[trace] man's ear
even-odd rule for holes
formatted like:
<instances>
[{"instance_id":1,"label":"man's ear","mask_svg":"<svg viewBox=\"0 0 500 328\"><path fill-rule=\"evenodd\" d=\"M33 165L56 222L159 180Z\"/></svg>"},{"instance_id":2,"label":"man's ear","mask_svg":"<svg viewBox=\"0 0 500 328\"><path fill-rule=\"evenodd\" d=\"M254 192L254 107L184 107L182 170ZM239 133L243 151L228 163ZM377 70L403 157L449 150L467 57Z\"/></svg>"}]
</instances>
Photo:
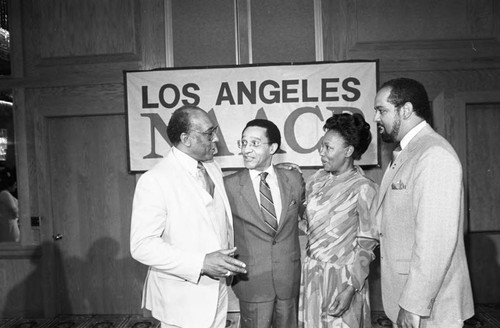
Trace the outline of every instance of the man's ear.
<instances>
[{"instance_id":1,"label":"man's ear","mask_svg":"<svg viewBox=\"0 0 500 328\"><path fill-rule=\"evenodd\" d=\"M272 143L270 146L269 150L271 155L275 154L277 152L278 148L278 144L276 143Z\"/></svg>"},{"instance_id":2,"label":"man's ear","mask_svg":"<svg viewBox=\"0 0 500 328\"><path fill-rule=\"evenodd\" d=\"M191 139L189 134L184 132L180 136L180 140L183 145L187 147L190 147L191 145Z\"/></svg>"},{"instance_id":3,"label":"man's ear","mask_svg":"<svg viewBox=\"0 0 500 328\"><path fill-rule=\"evenodd\" d=\"M406 102L401 108L400 110L401 116L404 119L409 119L412 115L414 111L413 106L414 105L410 102Z\"/></svg>"}]
</instances>

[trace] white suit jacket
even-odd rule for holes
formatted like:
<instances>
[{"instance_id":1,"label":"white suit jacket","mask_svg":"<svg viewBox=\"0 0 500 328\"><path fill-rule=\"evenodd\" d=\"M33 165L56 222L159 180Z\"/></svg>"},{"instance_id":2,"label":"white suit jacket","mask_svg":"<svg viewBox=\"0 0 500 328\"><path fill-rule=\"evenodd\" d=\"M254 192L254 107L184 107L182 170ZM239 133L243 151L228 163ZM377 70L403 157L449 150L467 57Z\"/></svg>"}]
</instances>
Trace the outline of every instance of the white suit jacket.
<instances>
[{"instance_id":1,"label":"white suit jacket","mask_svg":"<svg viewBox=\"0 0 500 328\"><path fill-rule=\"evenodd\" d=\"M392 321L396 322L400 306L409 311L422 317L421 328L430 327L447 327L473 316L473 301L463 239L463 197L462 168L456 153L448 142L427 125L412 139L385 174L380 187L377 219L380 225L382 295L385 312Z\"/></svg>"},{"instance_id":2,"label":"white suit jacket","mask_svg":"<svg viewBox=\"0 0 500 328\"><path fill-rule=\"evenodd\" d=\"M206 254L229 246L221 243L217 228L210 218L205 204L213 199L202 188L193 176L182 166L171 149L167 156L150 170L142 175L137 184L134 196L132 213L130 249L133 258L150 267L144 286L142 306L151 310L154 317L163 322L185 328L198 328L209 327L215 317L219 291L219 281L200 274ZM229 244L233 244L232 215L223 183L221 168L214 162L203 164L215 185L215 192L222 196L229 228Z\"/></svg>"}]
</instances>

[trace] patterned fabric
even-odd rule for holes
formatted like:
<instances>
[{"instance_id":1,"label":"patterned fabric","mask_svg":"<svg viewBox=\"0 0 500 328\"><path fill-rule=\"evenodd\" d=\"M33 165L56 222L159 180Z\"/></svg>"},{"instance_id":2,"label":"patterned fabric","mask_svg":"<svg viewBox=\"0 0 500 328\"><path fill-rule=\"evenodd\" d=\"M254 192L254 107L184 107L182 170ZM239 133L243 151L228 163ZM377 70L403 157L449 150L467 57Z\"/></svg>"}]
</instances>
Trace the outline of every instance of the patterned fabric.
<instances>
[{"instance_id":1,"label":"patterned fabric","mask_svg":"<svg viewBox=\"0 0 500 328\"><path fill-rule=\"evenodd\" d=\"M377 185L366 177L359 167L355 168L338 176L334 176L322 169L317 172L311 177L306 186L306 210L308 243L306 249L306 256L303 266L299 307L299 318L300 326L306 328L346 327L350 328L371 327L368 280L370 262L374 259L373 249L377 246L378 233L375 220ZM345 289L350 284L357 290L348 309L340 319L329 314L337 295Z\"/></svg>"},{"instance_id":2,"label":"patterned fabric","mask_svg":"<svg viewBox=\"0 0 500 328\"><path fill-rule=\"evenodd\" d=\"M260 174L261 178L260 183L260 204L265 223L268 225L276 232L278 227L278 223L273 202L271 191L269 186L267 182L266 183L266 178L268 174L266 171Z\"/></svg>"}]
</instances>

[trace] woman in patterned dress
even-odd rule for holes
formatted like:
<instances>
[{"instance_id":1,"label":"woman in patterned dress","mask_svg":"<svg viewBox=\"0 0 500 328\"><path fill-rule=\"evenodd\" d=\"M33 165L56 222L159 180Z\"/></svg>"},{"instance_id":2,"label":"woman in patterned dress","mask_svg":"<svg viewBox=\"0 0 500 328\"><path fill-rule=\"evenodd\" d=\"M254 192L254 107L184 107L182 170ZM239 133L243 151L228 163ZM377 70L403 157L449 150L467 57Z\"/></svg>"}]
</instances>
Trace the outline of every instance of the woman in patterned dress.
<instances>
[{"instance_id":1,"label":"woman in patterned dress","mask_svg":"<svg viewBox=\"0 0 500 328\"><path fill-rule=\"evenodd\" d=\"M299 308L299 321L304 328L346 327L350 328L371 327L368 280L369 266L374 257L373 250L378 244L378 234L374 215L378 186L364 175L360 167L354 165L353 161L361 158L371 141L370 127L361 114L338 114L329 118L324 126L325 133L322 139L319 152L324 168L319 170L306 183L306 211L308 239L303 267Z\"/></svg>"}]
</instances>

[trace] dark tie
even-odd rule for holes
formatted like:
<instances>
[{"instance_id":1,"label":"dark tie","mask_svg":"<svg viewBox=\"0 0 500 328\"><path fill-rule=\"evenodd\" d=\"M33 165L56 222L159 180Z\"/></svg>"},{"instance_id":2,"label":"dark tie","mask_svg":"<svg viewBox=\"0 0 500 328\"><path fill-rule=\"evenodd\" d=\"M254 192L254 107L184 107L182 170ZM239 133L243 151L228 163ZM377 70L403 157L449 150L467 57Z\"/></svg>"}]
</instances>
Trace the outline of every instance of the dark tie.
<instances>
[{"instance_id":1,"label":"dark tie","mask_svg":"<svg viewBox=\"0 0 500 328\"><path fill-rule=\"evenodd\" d=\"M215 186L212 180L206 171L205 167L203 166L202 162L199 161L197 166L199 179L204 189L212 196L213 196Z\"/></svg>"},{"instance_id":2,"label":"dark tie","mask_svg":"<svg viewBox=\"0 0 500 328\"><path fill-rule=\"evenodd\" d=\"M270 227L276 232L278 227L278 222L276 216L275 210L271 193L268 183L266 182L266 178L268 174L267 172L262 172L260 175L261 178L260 183L260 203L265 223Z\"/></svg>"},{"instance_id":3,"label":"dark tie","mask_svg":"<svg viewBox=\"0 0 500 328\"><path fill-rule=\"evenodd\" d=\"M402 150L399 144L398 144L396 148L393 150L392 155L392 159L391 164L392 166L395 162L395 161L399 154Z\"/></svg>"}]
</instances>

